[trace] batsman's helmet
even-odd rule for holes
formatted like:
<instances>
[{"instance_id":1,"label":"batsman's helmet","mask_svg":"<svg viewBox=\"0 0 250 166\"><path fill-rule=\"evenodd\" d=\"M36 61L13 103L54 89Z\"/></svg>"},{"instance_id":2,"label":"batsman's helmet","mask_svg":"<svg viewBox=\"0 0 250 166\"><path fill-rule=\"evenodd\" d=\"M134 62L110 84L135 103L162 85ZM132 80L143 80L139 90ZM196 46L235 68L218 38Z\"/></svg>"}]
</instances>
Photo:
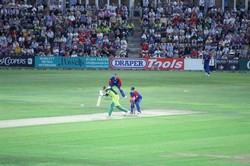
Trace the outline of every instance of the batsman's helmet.
<instances>
[{"instance_id":1,"label":"batsman's helmet","mask_svg":"<svg viewBox=\"0 0 250 166\"><path fill-rule=\"evenodd\" d=\"M135 87L131 87L131 90L135 90Z\"/></svg>"}]
</instances>

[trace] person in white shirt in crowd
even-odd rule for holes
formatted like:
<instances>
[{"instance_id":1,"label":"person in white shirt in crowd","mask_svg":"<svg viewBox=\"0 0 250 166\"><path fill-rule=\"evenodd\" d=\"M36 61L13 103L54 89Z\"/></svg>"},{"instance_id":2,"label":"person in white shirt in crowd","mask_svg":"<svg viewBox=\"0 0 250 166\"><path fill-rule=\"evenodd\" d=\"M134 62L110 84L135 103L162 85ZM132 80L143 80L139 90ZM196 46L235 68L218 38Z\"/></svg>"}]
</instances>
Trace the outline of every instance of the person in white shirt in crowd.
<instances>
[{"instance_id":1,"label":"person in white shirt in crowd","mask_svg":"<svg viewBox=\"0 0 250 166\"><path fill-rule=\"evenodd\" d=\"M77 53L74 51L73 51L71 55L71 57L78 57Z\"/></svg>"},{"instance_id":2,"label":"person in white shirt in crowd","mask_svg":"<svg viewBox=\"0 0 250 166\"><path fill-rule=\"evenodd\" d=\"M18 42L18 41L15 40L12 46L13 50L20 46Z\"/></svg>"},{"instance_id":3,"label":"person in white shirt in crowd","mask_svg":"<svg viewBox=\"0 0 250 166\"><path fill-rule=\"evenodd\" d=\"M67 42L67 40L65 36L63 34L60 39L60 42L65 43Z\"/></svg>"},{"instance_id":4,"label":"person in white shirt in crowd","mask_svg":"<svg viewBox=\"0 0 250 166\"><path fill-rule=\"evenodd\" d=\"M50 28L48 32L47 31L48 42L51 44L53 42L54 34L54 33Z\"/></svg>"},{"instance_id":5,"label":"person in white shirt in crowd","mask_svg":"<svg viewBox=\"0 0 250 166\"><path fill-rule=\"evenodd\" d=\"M26 49L26 52L28 56L33 56L34 54L34 49L31 47L30 47Z\"/></svg>"},{"instance_id":6,"label":"person in white shirt in crowd","mask_svg":"<svg viewBox=\"0 0 250 166\"><path fill-rule=\"evenodd\" d=\"M143 7L148 7L149 3L149 0L143 0Z\"/></svg>"},{"instance_id":7,"label":"person in white shirt in crowd","mask_svg":"<svg viewBox=\"0 0 250 166\"><path fill-rule=\"evenodd\" d=\"M158 58L162 57L162 53L163 53L161 49L159 48L161 47L157 47L154 52L153 58L154 56L154 58Z\"/></svg>"},{"instance_id":8,"label":"person in white shirt in crowd","mask_svg":"<svg viewBox=\"0 0 250 166\"><path fill-rule=\"evenodd\" d=\"M54 46L53 49L53 55L55 56L59 56L59 47L58 46Z\"/></svg>"}]
</instances>

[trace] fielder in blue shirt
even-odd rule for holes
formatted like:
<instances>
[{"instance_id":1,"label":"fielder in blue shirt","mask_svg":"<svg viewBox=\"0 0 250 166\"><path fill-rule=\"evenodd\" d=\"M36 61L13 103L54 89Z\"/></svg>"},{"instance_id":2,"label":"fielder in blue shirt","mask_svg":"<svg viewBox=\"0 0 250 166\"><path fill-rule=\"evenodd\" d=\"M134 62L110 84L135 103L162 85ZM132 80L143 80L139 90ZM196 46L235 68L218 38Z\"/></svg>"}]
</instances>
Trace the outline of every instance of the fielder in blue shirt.
<instances>
[{"instance_id":1,"label":"fielder in blue shirt","mask_svg":"<svg viewBox=\"0 0 250 166\"><path fill-rule=\"evenodd\" d=\"M126 97L124 92L121 88L122 84L122 82L119 76L115 73L109 80L109 85L112 89L113 86L116 86L119 90L122 96L122 97Z\"/></svg>"},{"instance_id":2,"label":"fielder in blue shirt","mask_svg":"<svg viewBox=\"0 0 250 166\"><path fill-rule=\"evenodd\" d=\"M140 103L142 99L142 95L134 88L136 87L131 87L130 97L131 113L131 114L135 113L134 110L135 104L136 106L138 114L139 113L141 113L140 104Z\"/></svg>"},{"instance_id":3,"label":"fielder in blue shirt","mask_svg":"<svg viewBox=\"0 0 250 166\"><path fill-rule=\"evenodd\" d=\"M209 64L211 59L211 56L210 56L208 51L206 51L203 56L203 60L204 70L207 76L210 76L210 68Z\"/></svg>"}]
</instances>

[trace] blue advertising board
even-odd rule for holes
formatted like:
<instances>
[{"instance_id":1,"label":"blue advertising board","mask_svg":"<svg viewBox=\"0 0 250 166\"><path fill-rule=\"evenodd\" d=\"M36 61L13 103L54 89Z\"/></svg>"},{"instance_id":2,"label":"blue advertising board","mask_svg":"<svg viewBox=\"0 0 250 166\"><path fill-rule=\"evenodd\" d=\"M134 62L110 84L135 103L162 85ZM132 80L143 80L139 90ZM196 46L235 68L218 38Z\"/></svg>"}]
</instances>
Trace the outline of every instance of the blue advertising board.
<instances>
[{"instance_id":1,"label":"blue advertising board","mask_svg":"<svg viewBox=\"0 0 250 166\"><path fill-rule=\"evenodd\" d=\"M85 58L79 57L49 57L45 56L47 57L36 57L35 60L35 67L38 68L56 68L60 69L64 68L71 69L84 69L85 67Z\"/></svg>"},{"instance_id":2,"label":"blue advertising board","mask_svg":"<svg viewBox=\"0 0 250 166\"><path fill-rule=\"evenodd\" d=\"M46 57L38 57L38 55L35 59L35 67L38 68L45 68L64 69L109 69L109 58L107 57Z\"/></svg>"},{"instance_id":3,"label":"blue advertising board","mask_svg":"<svg viewBox=\"0 0 250 166\"><path fill-rule=\"evenodd\" d=\"M60 59L60 63L58 65L59 68L63 68L76 69L84 69L86 68L85 63L85 58L81 57L61 57Z\"/></svg>"},{"instance_id":4,"label":"blue advertising board","mask_svg":"<svg viewBox=\"0 0 250 166\"><path fill-rule=\"evenodd\" d=\"M110 61L108 57L86 57L86 68L89 69L109 69L110 63Z\"/></svg>"},{"instance_id":5,"label":"blue advertising board","mask_svg":"<svg viewBox=\"0 0 250 166\"><path fill-rule=\"evenodd\" d=\"M39 56L41 57L37 56L35 58L35 67L38 68L58 68L59 60L59 58L57 57Z\"/></svg>"}]
</instances>

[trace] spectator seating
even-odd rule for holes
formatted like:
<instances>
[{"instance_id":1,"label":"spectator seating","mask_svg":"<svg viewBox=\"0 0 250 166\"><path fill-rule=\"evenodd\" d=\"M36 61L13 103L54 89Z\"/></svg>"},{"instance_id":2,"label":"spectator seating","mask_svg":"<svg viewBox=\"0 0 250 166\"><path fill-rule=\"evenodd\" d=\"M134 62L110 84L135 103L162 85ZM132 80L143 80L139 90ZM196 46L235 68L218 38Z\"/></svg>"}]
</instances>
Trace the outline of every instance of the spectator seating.
<instances>
[{"instance_id":1,"label":"spectator seating","mask_svg":"<svg viewBox=\"0 0 250 166\"><path fill-rule=\"evenodd\" d=\"M47 8L42 5L34 5L34 6L22 3L6 3L0 6L0 55L9 55L24 56L28 55L47 56L99 56L101 57L106 56L122 57L127 55L127 40L128 36L132 35L133 27L128 20L128 8L123 5L119 6L111 5L109 8L105 7L102 10L95 6L72 6L69 10L63 11L60 3L55 3L50 5L50 8Z\"/></svg>"},{"instance_id":2,"label":"spectator seating","mask_svg":"<svg viewBox=\"0 0 250 166\"><path fill-rule=\"evenodd\" d=\"M249 52L250 22L250 18L249 11L245 11L244 9L238 9L237 11L229 10L222 11L221 9L215 7L209 10L205 13L199 10L199 7L191 6L180 1L174 1L170 4L160 3L155 8L153 1L148 1L151 2L144 7L141 21L142 33L141 37L142 41L142 56L153 57L166 57L170 58L174 57L191 58L202 58L204 50L209 50L215 58L223 58L227 59L238 58L250 58ZM146 43L149 45L148 50L145 50ZM148 55L144 53L148 51Z\"/></svg>"}]
</instances>

